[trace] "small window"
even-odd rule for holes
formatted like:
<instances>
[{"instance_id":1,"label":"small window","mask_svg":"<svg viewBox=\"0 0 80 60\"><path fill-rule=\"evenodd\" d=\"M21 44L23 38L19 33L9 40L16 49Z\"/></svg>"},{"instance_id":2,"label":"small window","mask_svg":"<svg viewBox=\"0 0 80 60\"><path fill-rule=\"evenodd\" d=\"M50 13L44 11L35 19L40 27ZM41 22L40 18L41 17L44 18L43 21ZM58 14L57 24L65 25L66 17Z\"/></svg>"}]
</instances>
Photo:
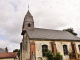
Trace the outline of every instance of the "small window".
<instances>
[{"instance_id":1,"label":"small window","mask_svg":"<svg viewBox=\"0 0 80 60\"><path fill-rule=\"evenodd\" d=\"M48 46L46 45L42 45L42 55L45 56L45 52L47 52L48 48Z\"/></svg>"},{"instance_id":2,"label":"small window","mask_svg":"<svg viewBox=\"0 0 80 60\"><path fill-rule=\"evenodd\" d=\"M79 51L80 53L80 45L78 45Z\"/></svg>"},{"instance_id":3,"label":"small window","mask_svg":"<svg viewBox=\"0 0 80 60\"><path fill-rule=\"evenodd\" d=\"M67 45L63 45L63 47L64 55L68 55Z\"/></svg>"},{"instance_id":4,"label":"small window","mask_svg":"<svg viewBox=\"0 0 80 60\"><path fill-rule=\"evenodd\" d=\"M31 24L29 22L28 27L31 27Z\"/></svg>"}]
</instances>

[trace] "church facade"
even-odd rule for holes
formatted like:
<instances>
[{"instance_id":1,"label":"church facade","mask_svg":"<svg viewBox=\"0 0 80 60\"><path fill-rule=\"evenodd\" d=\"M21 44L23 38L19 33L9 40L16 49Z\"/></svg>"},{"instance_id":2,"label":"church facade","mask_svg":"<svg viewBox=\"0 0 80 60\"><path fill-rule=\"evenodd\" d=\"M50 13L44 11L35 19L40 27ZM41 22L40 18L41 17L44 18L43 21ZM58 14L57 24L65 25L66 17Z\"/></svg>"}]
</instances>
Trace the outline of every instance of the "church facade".
<instances>
[{"instance_id":1,"label":"church facade","mask_svg":"<svg viewBox=\"0 0 80 60\"><path fill-rule=\"evenodd\" d=\"M39 60L39 57L42 57L43 60L46 60L45 53L47 51L45 49L47 49L51 50L56 56L57 52L61 52L60 53L63 57L64 60L69 60L69 52L70 52L74 51L76 59L78 59L78 53L80 53L80 38L78 38L78 37L73 35L70 33L66 31L54 30L46 29L38 28L34 28L34 22L33 17L29 11L29 9L27 13L25 16L23 24L22 31L21 35L23 35L23 38L21 43L20 44L20 60ZM44 48L45 51L42 51Z\"/></svg>"}]
</instances>

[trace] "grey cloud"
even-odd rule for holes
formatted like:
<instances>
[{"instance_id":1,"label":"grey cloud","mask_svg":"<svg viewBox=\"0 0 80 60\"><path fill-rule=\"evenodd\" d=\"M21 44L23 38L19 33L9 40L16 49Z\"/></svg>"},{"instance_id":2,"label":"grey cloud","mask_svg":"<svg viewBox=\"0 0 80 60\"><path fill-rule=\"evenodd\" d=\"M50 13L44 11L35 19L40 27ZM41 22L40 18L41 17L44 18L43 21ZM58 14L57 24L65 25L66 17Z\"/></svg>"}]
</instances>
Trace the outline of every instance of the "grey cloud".
<instances>
[{"instance_id":1,"label":"grey cloud","mask_svg":"<svg viewBox=\"0 0 80 60\"><path fill-rule=\"evenodd\" d=\"M69 0L71 1L67 0L66 1L60 0L61 1L57 0L34 0L36 1L30 0L15 0L17 1L11 0L1 0L0 3L0 30L1 34L0 35L4 36L6 38L6 42L5 40L0 40L0 42L5 43L0 46L0 47L4 47L8 46L10 52L11 51L14 49L19 48L19 43L21 42L22 38L22 36L20 35L22 31L22 26L25 14L27 13L28 7L28 3L30 7L29 9L32 15L33 15L35 27L40 28L38 27L42 28L51 29L55 29L64 30L62 29L72 27L75 31L76 33L77 31L79 38L80 36L80 28L77 28L80 26L79 21L80 23L80 17L78 16L80 16L79 12L80 14L80 9L79 4L80 4L79 0L75 1L77 0ZM16 12L15 10L16 8ZM8 44L10 45L7 45Z\"/></svg>"}]
</instances>

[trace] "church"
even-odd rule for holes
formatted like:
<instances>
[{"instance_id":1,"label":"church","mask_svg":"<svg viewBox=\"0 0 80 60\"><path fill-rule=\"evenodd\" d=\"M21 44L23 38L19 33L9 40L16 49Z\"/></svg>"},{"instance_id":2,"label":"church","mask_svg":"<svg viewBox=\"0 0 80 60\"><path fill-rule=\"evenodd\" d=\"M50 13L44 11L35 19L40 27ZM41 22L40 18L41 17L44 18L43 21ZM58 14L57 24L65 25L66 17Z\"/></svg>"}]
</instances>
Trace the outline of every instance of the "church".
<instances>
[{"instance_id":1,"label":"church","mask_svg":"<svg viewBox=\"0 0 80 60\"><path fill-rule=\"evenodd\" d=\"M75 57L77 60L78 58L78 53L80 53L80 38L79 38L76 36L75 36L72 34L66 31L56 30L47 29L39 28L35 28L34 26L34 22L35 24L33 17L30 12L29 9L26 15L25 15L22 28L22 33L20 34L24 36L23 37L21 44L20 42L20 60L39 60L39 56L40 57L44 60L46 60L45 54L46 50L45 49L46 49L51 50L56 56L57 52L61 52L59 53L63 56L63 60L69 60L69 52L74 51ZM43 49L45 50L43 51L42 52Z\"/></svg>"}]
</instances>

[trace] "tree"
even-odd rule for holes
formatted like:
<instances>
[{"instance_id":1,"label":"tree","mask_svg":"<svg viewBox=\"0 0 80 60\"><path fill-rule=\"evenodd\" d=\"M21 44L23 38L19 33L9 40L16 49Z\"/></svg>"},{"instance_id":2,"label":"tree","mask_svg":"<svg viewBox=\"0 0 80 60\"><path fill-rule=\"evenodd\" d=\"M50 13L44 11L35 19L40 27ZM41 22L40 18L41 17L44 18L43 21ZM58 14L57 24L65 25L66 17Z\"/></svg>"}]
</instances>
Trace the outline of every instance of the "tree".
<instances>
[{"instance_id":1,"label":"tree","mask_svg":"<svg viewBox=\"0 0 80 60\"><path fill-rule=\"evenodd\" d=\"M18 53L20 57L20 49L16 49L12 51L14 52L18 52Z\"/></svg>"},{"instance_id":2,"label":"tree","mask_svg":"<svg viewBox=\"0 0 80 60\"><path fill-rule=\"evenodd\" d=\"M67 29L63 29L63 31L67 31L76 36L77 36L77 33L74 32L73 28L69 28Z\"/></svg>"}]
</instances>

